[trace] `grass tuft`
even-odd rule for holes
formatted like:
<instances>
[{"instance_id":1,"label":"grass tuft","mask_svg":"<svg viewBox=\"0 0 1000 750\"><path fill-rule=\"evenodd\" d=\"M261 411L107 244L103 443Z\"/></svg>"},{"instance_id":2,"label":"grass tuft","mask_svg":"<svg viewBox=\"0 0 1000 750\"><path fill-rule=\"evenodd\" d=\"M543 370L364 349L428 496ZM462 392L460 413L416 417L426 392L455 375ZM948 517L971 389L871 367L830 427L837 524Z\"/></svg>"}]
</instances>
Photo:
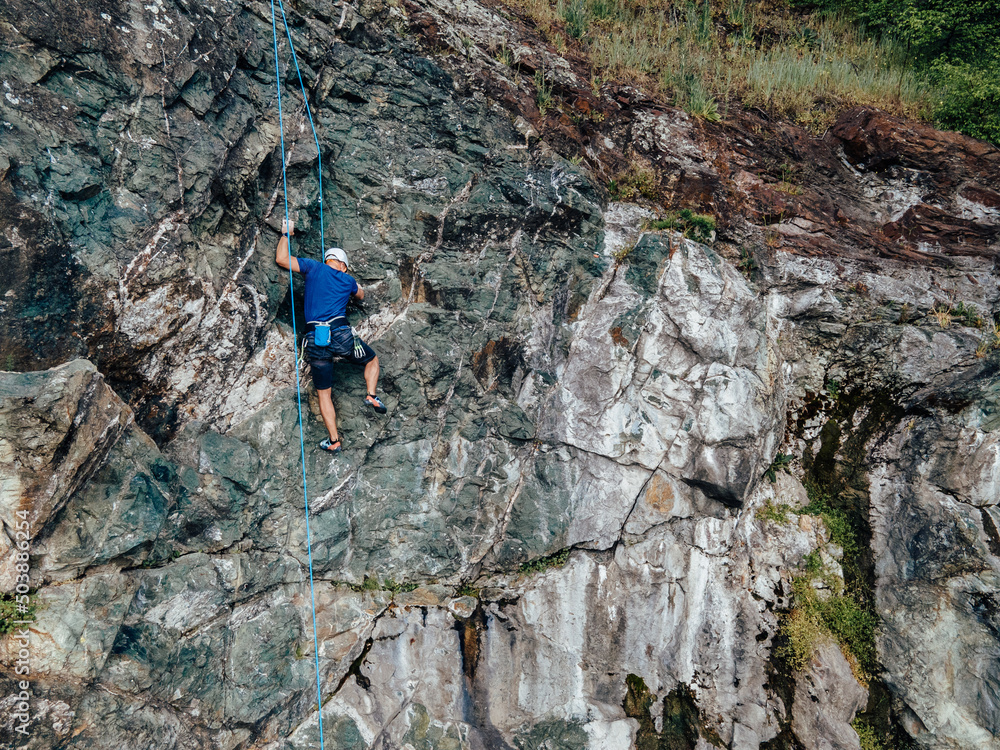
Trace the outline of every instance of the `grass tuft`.
<instances>
[{"instance_id":1,"label":"grass tuft","mask_svg":"<svg viewBox=\"0 0 1000 750\"><path fill-rule=\"evenodd\" d=\"M553 105L552 85L547 80L543 70L539 70L535 72L534 81L536 88L536 100L538 108L543 117Z\"/></svg>"},{"instance_id":2,"label":"grass tuft","mask_svg":"<svg viewBox=\"0 0 1000 750\"><path fill-rule=\"evenodd\" d=\"M675 230L682 232L685 237L703 243L708 243L712 241L716 226L715 219L709 215L696 213L689 209L683 209L677 212L671 213L662 218L647 223L647 229L654 231Z\"/></svg>"}]
</instances>

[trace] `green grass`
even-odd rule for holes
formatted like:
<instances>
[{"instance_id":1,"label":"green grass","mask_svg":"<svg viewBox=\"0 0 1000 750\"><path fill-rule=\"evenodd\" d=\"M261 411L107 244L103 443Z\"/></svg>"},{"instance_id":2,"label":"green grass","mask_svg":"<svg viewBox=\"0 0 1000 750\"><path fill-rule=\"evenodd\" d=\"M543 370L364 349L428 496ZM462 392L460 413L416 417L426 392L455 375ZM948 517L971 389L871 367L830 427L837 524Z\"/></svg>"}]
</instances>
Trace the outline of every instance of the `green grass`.
<instances>
[{"instance_id":1,"label":"green grass","mask_svg":"<svg viewBox=\"0 0 1000 750\"><path fill-rule=\"evenodd\" d=\"M494 58L501 64L507 67L511 68L515 66L516 60L513 52L505 44L501 44L500 47L496 48L493 54Z\"/></svg>"},{"instance_id":2,"label":"green grass","mask_svg":"<svg viewBox=\"0 0 1000 750\"><path fill-rule=\"evenodd\" d=\"M585 0L572 0L568 4L559 0L557 7L557 11L565 23L567 33L573 38L578 40L583 38L587 32L590 24L591 11Z\"/></svg>"},{"instance_id":3,"label":"green grass","mask_svg":"<svg viewBox=\"0 0 1000 750\"><path fill-rule=\"evenodd\" d=\"M897 37L906 47L910 64L939 89L933 101L933 118L940 126L961 131L974 137L1000 143L1000 20L996 0L817 0L794 0L802 4L845 14L870 29L873 35Z\"/></svg>"},{"instance_id":4,"label":"green grass","mask_svg":"<svg viewBox=\"0 0 1000 750\"><path fill-rule=\"evenodd\" d=\"M874 39L866 37L860 29L844 19L833 17L820 20L815 27L815 42L792 38L761 53L742 51L740 64L745 66L746 83L741 97L745 105L766 107L805 125L814 125L816 130L833 120L816 109L815 104L821 100L872 105L901 114L929 116L933 89L909 67L906 49L892 39Z\"/></svg>"},{"instance_id":5,"label":"green grass","mask_svg":"<svg viewBox=\"0 0 1000 750\"><path fill-rule=\"evenodd\" d=\"M906 47L888 35L874 39L847 15L805 10L772 0L651 0L506 0L522 10L536 23L543 36L559 50L575 46L587 59L596 78L631 83L688 111L693 116L710 121L723 118L731 101L759 107L820 132L832 122L838 111L859 104L875 106L895 114L930 117L936 102L937 88L914 68Z\"/></svg>"},{"instance_id":6,"label":"green grass","mask_svg":"<svg viewBox=\"0 0 1000 750\"><path fill-rule=\"evenodd\" d=\"M552 95L552 86L546 79L544 71L538 69L534 76L534 81L536 88L536 100L539 111L544 116L552 105L553 98Z\"/></svg>"},{"instance_id":7,"label":"green grass","mask_svg":"<svg viewBox=\"0 0 1000 750\"><path fill-rule=\"evenodd\" d=\"M960 321L962 325L982 329L985 324L984 318L975 305L960 302L951 309L951 316Z\"/></svg>"}]
</instances>

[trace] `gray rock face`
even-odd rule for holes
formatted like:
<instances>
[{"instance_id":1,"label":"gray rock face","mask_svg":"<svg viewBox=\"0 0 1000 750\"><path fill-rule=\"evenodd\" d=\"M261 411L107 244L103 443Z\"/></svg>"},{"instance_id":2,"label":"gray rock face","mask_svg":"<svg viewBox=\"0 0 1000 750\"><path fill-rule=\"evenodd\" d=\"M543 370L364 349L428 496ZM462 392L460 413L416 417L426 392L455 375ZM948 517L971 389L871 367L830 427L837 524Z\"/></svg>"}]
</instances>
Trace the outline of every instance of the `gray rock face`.
<instances>
[{"instance_id":1,"label":"gray rock face","mask_svg":"<svg viewBox=\"0 0 1000 750\"><path fill-rule=\"evenodd\" d=\"M859 710L863 709L868 698L867 691L859 685L851 672L850 666L836 643L830 640L819 645L802 679L796 682L792 726L796 737L804 747L826 750L858 750L860 746L858 735L850 725L850 721Z\"/></svg>"},{"instance_id":2,"label":"gray rock face","mask_svg":"<svg viewBox=\"0 0 1000 750\"><path fill-rule=\"evenodd\" d=\"M879 609L885 621L881 644L891 683L908 708L909 730L922 746L971 747L997 748L1000 731L993 708L1000 693L1000 664L996 657L996 609L1000 571L997 561L996 523L991 511L998 499L994 495L990 504L982 508L937 485L932 476L940 479L941 463L966 464L984 445L989 456L990 435L971 426L982 419L975 408L960 420L944 418L919 420L907 430L895 433L885 449L885 460L907 468L906 483L896 474L882 471L873 499L878 501L874 541L879 554L877 566ZM963 473L959 483L974 496L992 481L996 461L975 464L979 476ZM936 459L926 457L927 445L949 444L955 453Z\"/></svg>"},{"instance_id":3,"label":"gray rock face","mask_svg":"<svg viewBox=\"0 0 1000 750\"><path fill-rule=\"evenodd\" d=\"M867 706L839 642L826 640L797 674L782 657L795 580L821 558L835 593L847 578L879 617L876 675L892 697L894 725L926 748L998 748L1000 684L997 352L981 345L991 331L938 320L931 310L958 301L995 315L1000 292L991 254L949 246L947 262L828 258L761 252L750 281L729 259L742 224L712 247L646 228L652 209L608 202L602 181L577 160L563 159L525 118L504 108L523 83L488 53L507 39L565 89L590 84L550 48L530 49L527 30L477 3L338 4L317 0L286 8L321 142L326 244L346 247L367 297L351 319L381 355L387 417L370 414L359 373L338 369L333 389L345 451L335 459L312 448L324 434L306 367L297 373L291 314L302 302L271 258L284 206L269 5L231 0L36 6L13 0L0 9L0 126L0 248L12 271L3 281L0 410L0 591L13 592L23 572L16 531L22 518L31 528L31 737L23 744L2 701L14 693L19 641L0 638L0 736L28 748L201 748L290 750L317 746L320 718L327 748L463 748L860 747L850 721ZM705 190L722 179L693 119L646 107L620 133L678 189ZM300 229L292 252L317 257L320 243L316 149L281 41L289 202ZM818 482L853 526L861 552L845 552L810 503ZM299 453L297 377L303 386L308 539ZM589 144L590 159L615 147L611 138ZM883 178L858 176L858 194Z\"/></svg>"},{"instance_id":4,"label":"gray rock face","mask_svg":"<svg viewBox=\"0 0 1000 750\"><path fill-rule=\"evenodd\" d=\"M742 276L712 252L692 243L644 235L632 251L636 256L625 273L615 275L602 289L594 303L585 307L554 397L551 421L541 435L653 471L661 466L716 499L738 507L769 462L782 435L783 393L779 376L780 358L773 343L777 335L763 299L751 291Z\"/></svg>"}]
</instances>

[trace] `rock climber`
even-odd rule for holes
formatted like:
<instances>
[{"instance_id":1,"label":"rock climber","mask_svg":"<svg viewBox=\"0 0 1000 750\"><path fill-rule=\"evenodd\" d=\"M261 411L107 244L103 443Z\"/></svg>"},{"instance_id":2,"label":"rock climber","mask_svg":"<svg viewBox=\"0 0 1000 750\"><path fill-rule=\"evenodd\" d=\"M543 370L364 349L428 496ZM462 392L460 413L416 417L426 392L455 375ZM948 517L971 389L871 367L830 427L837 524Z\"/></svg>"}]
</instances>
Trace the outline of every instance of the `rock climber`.
<instances>
[{"instance_id":1,"label":"rock climber","mask_svg":"<svg viewBox=\"0 0 1000 750\"><path fill-rule=\"evenodd\" d=\"M278 266L302 274L305 278L306 358L310 365L314 385L317 389L322 419L330 436L318 445L322 450L338 454L342 448L336 424L336 412L332 399L333 358L340 358L359 365L363 364L367 393L364 403L380 414L385 414L387 409L375 393L380 370L378 357L372 348L357 336L346 320L346 308L351 296L363 301L365 294L354 278L347 274L349 263L345 251L340 248L325 249L323 263L306 258L298 258L289 254L289 238L294 232L294 222L282 221L282 233L277 246L275 259Z\"/></svg>"}]
</instances>

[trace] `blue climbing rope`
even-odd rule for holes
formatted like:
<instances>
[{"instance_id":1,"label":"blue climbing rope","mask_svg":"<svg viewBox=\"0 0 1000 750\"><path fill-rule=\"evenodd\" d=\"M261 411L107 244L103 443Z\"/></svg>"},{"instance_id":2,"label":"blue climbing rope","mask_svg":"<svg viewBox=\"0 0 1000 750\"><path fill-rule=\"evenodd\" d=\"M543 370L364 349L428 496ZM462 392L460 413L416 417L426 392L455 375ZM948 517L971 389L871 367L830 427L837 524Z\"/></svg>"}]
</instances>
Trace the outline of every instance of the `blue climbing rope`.
<instances>
[{"instance_id":1,"label":"blue climbing rope","mask_svg":"<svg viewBox=\"0 0 1000 750\"><path fill-rule=\"evenodd\" d=\"M323 190L321 150L309 103L309 96L303 81L284 9L282 0L278 0L278 6L281 13L293 61L302 93L305 110L311 129L317 151L317 170L319 190L318 204L321 235L321 252L325 252L325 230L323 216Z\"/></svg>"},{"instance_id":2,"label":"blue climbing rope","mask_svg":"<svg viewBox=\"0 0 1000 750\"><path fill-rule=\"evenodd\" d=\"M309 577L312 611L317 696L317 709L320 750L324 750L322 710L323 706L321 684L317 627L310 525L304 442L304 434L297 340L296 320L293 303L292 305L293 345L295 369L300 447L300 457L304 498ZM271 0L271 8L280 139L284 209L286 225L289 219L287 181L281 95L281 77L279 65L277 33L274 0ZM288 273L290 296L292 300L293 278L290 263ZM288 236L289 255L291 258L291 238ZM317 157L319 161L319 149L317 140ZM287 19L284 26L288 33ZM322 211L322 196L320 196L320 203ZM289 33L288 39L291 46L291 37ZM303 94L305 99L305 90L303 85ZM284 21L284 12L282 8L282 15ZM308 113L308 101L306 107Z\"/></svg>"}]
</instances>

